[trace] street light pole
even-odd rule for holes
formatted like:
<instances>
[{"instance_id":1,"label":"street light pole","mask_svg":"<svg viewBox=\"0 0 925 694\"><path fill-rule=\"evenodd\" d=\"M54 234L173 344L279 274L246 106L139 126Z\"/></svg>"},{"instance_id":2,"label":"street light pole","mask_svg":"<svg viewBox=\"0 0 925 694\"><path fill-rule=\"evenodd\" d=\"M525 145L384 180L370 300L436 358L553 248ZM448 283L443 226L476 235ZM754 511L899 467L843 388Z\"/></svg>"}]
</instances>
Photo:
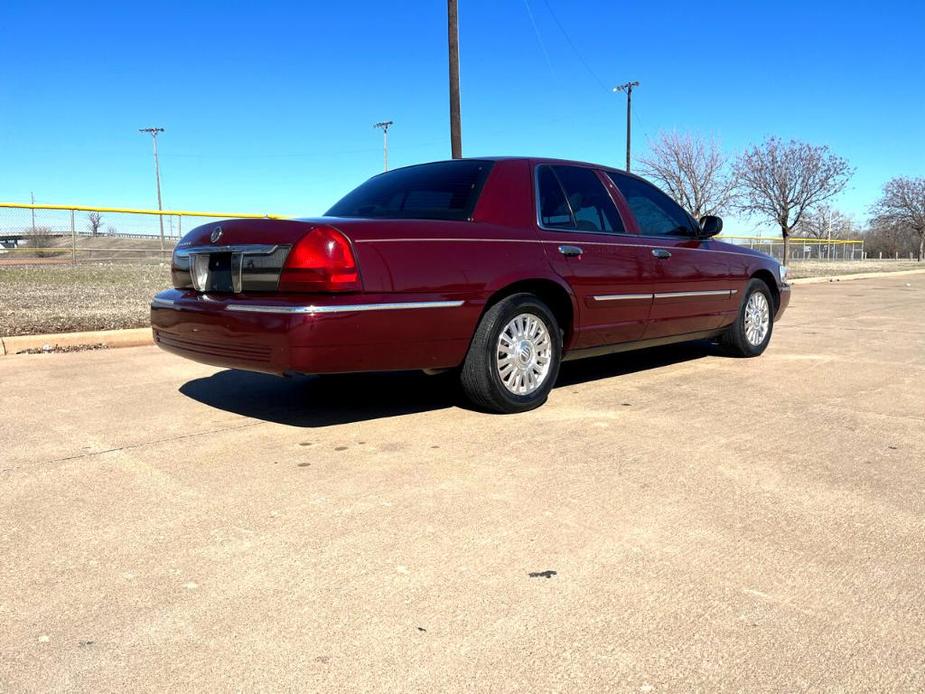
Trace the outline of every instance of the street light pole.
<instances>
[{"instance_id":1,"label":"street light pole","mask_svg":"<svg viewBox=\"0 0 925 694\"><path fill-rule=\"evenodd\" d=\"M384 121L374 124L374 128L379 128L383 130L384 140L384 171L388 171L388 129L395 123L390 120L388 121Z\"/></svg>"},{"instance_id":2,"label":"street light pole","mask_svg":"<svg viewBox=\"0 0 925 694\"><path fill-rule=\"evenodd\" d=\"M159 169L159 162L157 142L158 133L166 132L164 128L151 127L139 129L139 132L151 134L153 142L153 150L155 167L158 210L162 211L162 206L161 191ZM163 222L163 215L158 215L160 228L160 243L162 254L165 250L165 244Z\"/></svg>"},{"instance_id":3,"label":"street light pole","mask_svg":"<svg viewBox=\"0 0 925 694\"><path fill-rule=\"evenodd\" d=\"M632 81L614 87L612 92L625 92L627 95L627 108L626 131L626 171L629 172L631 165L631 102L633 88L639 86L639 81Z\"/></svg>"}]
</instances>

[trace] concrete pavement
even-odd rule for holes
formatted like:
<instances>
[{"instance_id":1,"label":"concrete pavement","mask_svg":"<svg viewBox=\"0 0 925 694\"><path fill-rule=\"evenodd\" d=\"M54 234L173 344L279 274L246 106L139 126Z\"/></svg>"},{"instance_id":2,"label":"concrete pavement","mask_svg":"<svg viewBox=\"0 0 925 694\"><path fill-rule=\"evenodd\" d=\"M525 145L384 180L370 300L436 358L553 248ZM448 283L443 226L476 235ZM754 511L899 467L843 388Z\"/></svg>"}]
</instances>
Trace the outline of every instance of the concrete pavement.
<instances>
[{"instance_id":1,"label":"concrete pavement","mask_svg":"<svg viewBox=\"0 0 925 694\"><path fill-rule=\"evenodd\" d=\"M925 677L925 277L919 275L799 287L766 355L756 360L729 359L701 343L567 364L547 405L535 412L503 418L460 409L446 379L407 374L286 380L209 368L145 347L83 353L4 357L0 362L0 691L239 690L454 691L924 690Z\"/></svg>"}]
</instances>

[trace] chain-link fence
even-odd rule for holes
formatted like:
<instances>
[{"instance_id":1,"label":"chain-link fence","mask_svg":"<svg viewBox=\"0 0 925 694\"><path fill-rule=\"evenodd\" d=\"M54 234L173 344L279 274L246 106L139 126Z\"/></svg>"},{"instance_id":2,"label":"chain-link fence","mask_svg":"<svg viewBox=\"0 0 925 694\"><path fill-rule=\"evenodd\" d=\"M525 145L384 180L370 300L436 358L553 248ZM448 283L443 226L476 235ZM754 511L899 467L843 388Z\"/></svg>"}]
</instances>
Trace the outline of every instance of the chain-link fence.
<instances>
[{"instance_id":1,"label":"chain-link fence","mask_svg":"<svg viewBox=\"0 0 925 694\"><path fill-rule=\"evenodd\" d=\"M863 240L833 240L810 238L790 237L790 263L797 263L803 261L860 261L866 259ZM782 261L784 253L783 238L758 237L719 236L718 240L745 246L762 252Z\"/></svg>"},{"instance_id":2,"label":"chain-link fence","mask_svg":"<svg viewBox=\"0 0 925 694\"><path fill-rule=\"evenodd\" d=\"M0 203L0 264L7 265L22 263L39 264L92 261L149 262L166 258L180 237L194 227L208 222L235 217L259 218L263 215L208 212L135 210L119 208L94 208L85 206L27 205Z\"/></svg>"}]
</instances>

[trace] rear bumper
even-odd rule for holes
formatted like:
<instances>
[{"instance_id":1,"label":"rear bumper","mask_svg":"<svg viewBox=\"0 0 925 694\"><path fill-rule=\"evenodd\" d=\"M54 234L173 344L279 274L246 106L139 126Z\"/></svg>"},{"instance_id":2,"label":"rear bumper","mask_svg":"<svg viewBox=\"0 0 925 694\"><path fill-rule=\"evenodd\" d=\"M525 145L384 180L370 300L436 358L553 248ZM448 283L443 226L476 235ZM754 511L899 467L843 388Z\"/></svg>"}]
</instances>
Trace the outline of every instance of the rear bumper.
<instances>
[{"instance_id":1,"label":"rear bumper","mask_svg":"<svg viewBox=\"0 0 925 694\"><path fill-rule=\"evenodd\" d=\"M159 293L151 303L151 320L155 343L164 350L210 365L271 373L334 373L455 367L463 360L481 305L453 297L375 295L229 296L218 297L174 289Z\"/></svg>"}]
</instances>

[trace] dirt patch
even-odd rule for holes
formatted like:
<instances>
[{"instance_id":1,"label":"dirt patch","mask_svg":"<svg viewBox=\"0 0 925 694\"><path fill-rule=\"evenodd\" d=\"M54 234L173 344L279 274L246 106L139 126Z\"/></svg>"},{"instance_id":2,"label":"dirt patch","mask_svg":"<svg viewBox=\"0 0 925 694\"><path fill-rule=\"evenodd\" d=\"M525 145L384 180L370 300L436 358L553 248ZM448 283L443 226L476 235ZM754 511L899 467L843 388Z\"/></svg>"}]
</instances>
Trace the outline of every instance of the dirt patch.
<instances>
[{"instance_id":1,"label":"dirt patch","mask_svg":"<svg viewBox=\"0 0 925 694\"><path fill-rule=\"evenodd\" d=\"M108 349L108 345L101 343L94 343L96 344L76 345L63 346L55 345L45 345L39 348L30 348L16 352L16 354L33 354L64 353L90 351Z\"/></svg>"}]
</instances>

